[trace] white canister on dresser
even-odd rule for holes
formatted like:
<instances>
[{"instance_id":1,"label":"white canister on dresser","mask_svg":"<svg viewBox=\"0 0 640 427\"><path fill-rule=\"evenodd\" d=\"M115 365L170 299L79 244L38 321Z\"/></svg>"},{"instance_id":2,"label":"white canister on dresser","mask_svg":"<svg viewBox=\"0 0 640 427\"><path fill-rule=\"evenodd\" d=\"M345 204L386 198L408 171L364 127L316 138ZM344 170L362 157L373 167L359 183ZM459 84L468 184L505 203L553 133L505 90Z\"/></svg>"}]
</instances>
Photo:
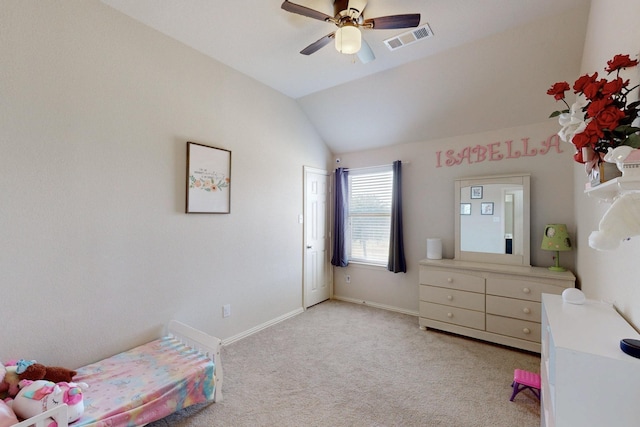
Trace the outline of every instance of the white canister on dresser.
<instances>
[{"instance_id":1,"label":"white canister on dresser","mask_svg":"<svg viewBox=\"0 0 640 427\"><path fill-rule=\"evenodd\" d=\"M442 259L442 240L439 238L427 238L427 259Z\"/></svg>"}]
</instances>

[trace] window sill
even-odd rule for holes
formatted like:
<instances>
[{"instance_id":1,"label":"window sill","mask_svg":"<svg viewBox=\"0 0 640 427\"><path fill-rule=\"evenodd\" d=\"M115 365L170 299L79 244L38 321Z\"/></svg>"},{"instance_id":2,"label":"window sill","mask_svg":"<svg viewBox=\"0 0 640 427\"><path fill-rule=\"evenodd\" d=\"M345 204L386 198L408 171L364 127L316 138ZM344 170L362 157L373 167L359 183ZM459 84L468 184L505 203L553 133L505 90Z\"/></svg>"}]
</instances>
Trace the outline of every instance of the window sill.
<instances>
[{"instance_id":1,"label":"window sill","mask_svg":"<svg viewBox=\"0 0 640 427\"><path fill-rule=\"evenodd\" d=\"M381 269L386 270L387 266L386 265L369 263L361 261L349 261L349 263L348 267L351 266L358 268L373 269Z\"/></svg>"}]
</instances>

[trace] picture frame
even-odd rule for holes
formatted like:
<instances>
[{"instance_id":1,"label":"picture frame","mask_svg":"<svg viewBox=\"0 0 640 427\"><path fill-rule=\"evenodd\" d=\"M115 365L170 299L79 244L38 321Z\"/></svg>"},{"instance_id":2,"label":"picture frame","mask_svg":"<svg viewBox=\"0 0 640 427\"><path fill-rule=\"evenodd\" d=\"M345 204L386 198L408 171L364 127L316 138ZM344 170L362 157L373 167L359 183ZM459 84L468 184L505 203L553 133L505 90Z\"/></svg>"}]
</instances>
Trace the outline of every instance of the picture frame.
<instances>
[{"instance_id":1,"label":"picture frame","mask_svg":"<svg viewBox=\"0 0 640 427\"><path fill-rule=\"evenodd\" d=\"M471 203L460 203L460 215L471 215Z\"/></svg>"},{"instance_id":2,"label":"picture frame","mask_svg":"<svg viewBox=\"0 0 640 427\"><path fill-rule=\"evenodd\" d=\"M481 204L481 215L493 215L494 207L494 203L492 202L484 202L482 203Z\"/></svg>"},{"instance_id":3,"label":"picture frame","mask_svg":"<svg viewBox=\"0 0 640 427\"><path fill-rule=\"evenodd\" d=\"M185 213L190 214L200 213L225 214L230 214L231 168L231 151L193 142L187 142L186 195Z\"/></svg>"},{"instance_id":4,"label":"picture frame","mask_svg":"<svg viewBox=\"0 0 640 427\"><path fill-rule=\"evenodd\" d=\"M482 199L483 197L483 187L481 186L471 186L470 189L470 198L473 199Z\"/></svg>"}]
</instances>

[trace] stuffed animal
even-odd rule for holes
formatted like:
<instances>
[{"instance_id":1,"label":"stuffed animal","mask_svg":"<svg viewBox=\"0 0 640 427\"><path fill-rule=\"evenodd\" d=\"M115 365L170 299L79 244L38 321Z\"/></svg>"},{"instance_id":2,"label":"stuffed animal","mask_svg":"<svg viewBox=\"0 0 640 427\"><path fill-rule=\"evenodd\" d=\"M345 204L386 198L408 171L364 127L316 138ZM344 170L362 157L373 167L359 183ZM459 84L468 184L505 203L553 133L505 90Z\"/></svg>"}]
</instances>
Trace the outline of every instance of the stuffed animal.
<instances>
[{"instance_id":1,"label":"stuffed animal","mask_svg":"<svg viewBox=\"0 0 640 427\"><path fill-rule=\"evenodd\" d=\"M623 240L630 237L640 235L640 193L625 193L618 197L603 216L599 224L599 230L591 233L588 241L590 247L601 251L608 250L613 250L617 248Z\"/></svg>"},{"instance_id":2,"label":"stuffed animal","mask_svg":"<svg viewBox=\"0 0 640 427\"><path fill-rule=\"evenodd\" d=\"M20 385L21 389L11 405L13 410L18 417L25 419L32 417L62 404L67 404L67 422L70 423L79 419L84 412L84 408L83 397L81 387L88 387L83 383L71 383L61 382L57 384L49 381L41 380L34 381L26 380L21 380Z\"/></svg>"},{"instance_id":3,"label":"stuffed animal","mask_svg":"<svg viewBox=\"0 0 640 427\"><path fill-rule=\"evenodd\" d=\"M0 363L0 394L5 393L8 389L8 384L4 382L4 380L6 373L6 369L5 365L1 362Z\"/></svg>"},{"instance_id":4,"label":"stuffed animal","mask_svg":"<svg viewBox=\"0 0 640 427\"><path fill-rule=\"evenodd\" d=\"M0 427L8 427L18 423L18 420L10 406L7 405L4 401L0 400ZM4 365L0 361L0 384L4 389L4 378L6 373L6 369Z\"/></svg>"},{"instance_id":5,"label":"stuffed animal","mask_svg":"<svg viewBox=\"0 0 640 427\"><path fill-rule=\"evenodd\" d=\"M4 402L5 401L0 400L0 427L7 427L15 425L19 422L14 412L11 407Z\"/></svg>"},{"instance_id":6,"label":"stuffed animal","mask_svg":"<svg viewBox=\"0 0 640 427\"><path fill-rule=\"evenodd\" d=\"M5 394L9 397L14 397L19 391L19 380L17 372L17 367L15 364L11 365L10 363L16 363L14 362L8 362L6 366L4 366L5 373L4 376L4 380L0 382L0 393Z\"/></svg>"},{"instance_id":7,"label":"stuffed animal","mask_svg":"<svg viewBox=\"0 0 640 427\"><path fill-rule=\"evenodd\" d=\"M18 373L19 380L30 380L34 381L39 380L47 380L55 383L64 382L71 382L73 378L78 372L62 367L50 367L37 363L33 363L25 367L24 367L22 371Z\"/></svg>"}]
</instances>

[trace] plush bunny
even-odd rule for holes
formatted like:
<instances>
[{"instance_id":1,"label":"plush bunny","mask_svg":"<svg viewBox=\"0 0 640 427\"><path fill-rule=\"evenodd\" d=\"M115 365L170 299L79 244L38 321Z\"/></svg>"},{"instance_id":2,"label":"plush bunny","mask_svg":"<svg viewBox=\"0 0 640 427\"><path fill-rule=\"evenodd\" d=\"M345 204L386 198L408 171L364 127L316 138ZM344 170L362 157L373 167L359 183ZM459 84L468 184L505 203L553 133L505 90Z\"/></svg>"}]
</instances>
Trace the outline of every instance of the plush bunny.
<instances>
[{"instance_id":1,"label":"plush bunny","mask_svg":"<svg viewBox=\"0 0 640 427\"><path fill-rule=\"evenodd\" d=\"M589 238L589 246L598 250L611 250L616 249L623 240L630 237L640 235L640 193L626 193L616 199L603 216L599 224L599 230L592 232Z\"/></svg>"}]
</instances>

